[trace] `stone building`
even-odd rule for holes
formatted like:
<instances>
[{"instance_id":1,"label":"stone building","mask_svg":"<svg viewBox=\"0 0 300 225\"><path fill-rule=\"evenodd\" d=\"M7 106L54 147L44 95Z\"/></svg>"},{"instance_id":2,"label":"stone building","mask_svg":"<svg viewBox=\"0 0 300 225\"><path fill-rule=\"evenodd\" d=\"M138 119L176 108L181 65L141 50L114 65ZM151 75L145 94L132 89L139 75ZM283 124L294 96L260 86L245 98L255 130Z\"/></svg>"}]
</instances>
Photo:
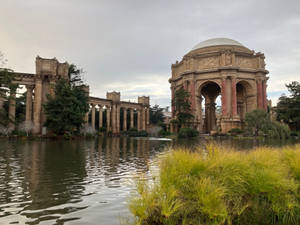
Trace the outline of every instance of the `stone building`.
<instances>
[{"instance_id":1,"label":"stone building","mask_svg":"<svg viewBox=\"0 0 300 225\"><path fill-rule=\"evenodd\" d=\"M46 128L43 126L46 121L46 116L43 110L43 106L47 101L47 94L53 95L55 83L59 79L69 79L68 74L69 66L67 62L61 63L55 58L51 59L47 59L36 56L36 74L14 72L14 83L25 86L27 91L26 94L26 109L25 124L32 124L32 132L35 134L41 134L46 133ZM147 130L149 126L149 116L150 98L143 96L138 98L138 103L120 101L120 92L107 93L107 98L105 99L89 96L89 102L92 116L91 125L95 129L95 111L97 105L99 112L99 128L103 127L103 110L105 107L106 117L106 128L114 134L120 133L120 127L122 127L123 132L129 128L136 128L139 130ZM9 116L11 121L15 121L16 106L15 98L16 94L16 90L10 90L11 99L9 97ZM128 121L130 121L129 126L127 126L127 113L131 113ZM134 124L134 111L137 115L136 124ZM0 98L0 107L3 107L3 101L5 100ZM15 129L14 123L10 123L11 130ZM124 123L120 125L120 121L121 115ZM88 113L86 116L86 123L88 123ZM122 107L123 115L119 114ZM89 95L89 89L87 86L86 90Z\"/></svg>"},{"instance_id":2,"label":"stone building","mask_svg":"<svg viewBox=\"0 0 300 225\"><path fill-rule=\"evenodd\" d=\"M246 113L258 108L267 110L267 94L266 90L268 77L267 78L268 71L265 69L264 54L251 50L234 40L225 38L216 38L201 42L185 55L181 61L172 65L172 76L169 80L171 87L172 100L176 90L182 87L191 94L190 98L192 111L194 118L190 125L202 133L208 133L220 131L224 133L233 128L242 128ZM219 127L216 115L216 98L221 95L221 115L219 121ZM176 118L175 112L176 110L173 105L172 110L172 119Z\"/></svg>"}]
</instances>

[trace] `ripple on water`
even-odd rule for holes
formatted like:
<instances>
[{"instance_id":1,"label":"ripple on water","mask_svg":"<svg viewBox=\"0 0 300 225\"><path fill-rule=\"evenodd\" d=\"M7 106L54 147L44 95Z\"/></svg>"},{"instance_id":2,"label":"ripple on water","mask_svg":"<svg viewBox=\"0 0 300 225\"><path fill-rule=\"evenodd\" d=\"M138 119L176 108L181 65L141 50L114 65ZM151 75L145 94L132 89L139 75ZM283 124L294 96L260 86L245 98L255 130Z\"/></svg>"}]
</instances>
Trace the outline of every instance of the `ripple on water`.
<instances>
[{"instance_id":1,"label":"ripple on water","mask_svg":"<svg viewBox=\"0 0 300 225\"><path fill-rule=\"evenodd\" d=\"M130 214L127 205L130 193L135 190L134 179L141 173L149 171L149 166L155 155L162 151L167 142L158 140L114 138L85 141L33 141L29 142L1 140L0 147L0 225L15 224L95 224L111 225L120 224L120 218L129 218Z\"/></svg>"}]
</instances>

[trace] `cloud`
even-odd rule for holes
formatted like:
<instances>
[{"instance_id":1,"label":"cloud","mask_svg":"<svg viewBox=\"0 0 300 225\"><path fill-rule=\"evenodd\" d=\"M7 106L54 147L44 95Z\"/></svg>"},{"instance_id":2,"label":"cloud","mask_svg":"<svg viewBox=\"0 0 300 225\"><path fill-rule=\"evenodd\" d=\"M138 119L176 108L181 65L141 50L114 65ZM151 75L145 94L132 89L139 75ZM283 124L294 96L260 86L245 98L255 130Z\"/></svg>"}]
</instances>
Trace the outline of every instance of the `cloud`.
<instances>
[{"instance_id":1,"label":"cloud","mask_svg":"<svg viewBox=\"0 0 300 225\"><path fill-rule=\"evenodd\" d=\"M237 40L251 49L265 53L267 68L270 72L268 86L269 92L286 90L284 84L294 80L299 80L300 60L300 2L296 0L286 2L277 0L261 1L257 0L247 1L230 0L220 1L215 0L207 1L196 0L188 1L182 1L174 0L170 1L110 0L50 0L2 0L0 10L0 50L6 54L10 67L18 71L35 72L34 60L37 55L51 58L55 56L59 60L77 64L86 71L86 80L90 84L92 93L103 97L107 91L114 89L121 91L124 98L135 98L139 95L149 95L154 102L164 106L170 104L170 91L168 82L171 72L171 64L180 59L196 44L207 39L217 37L227 37Z\"/></svg>"}]
</instances>

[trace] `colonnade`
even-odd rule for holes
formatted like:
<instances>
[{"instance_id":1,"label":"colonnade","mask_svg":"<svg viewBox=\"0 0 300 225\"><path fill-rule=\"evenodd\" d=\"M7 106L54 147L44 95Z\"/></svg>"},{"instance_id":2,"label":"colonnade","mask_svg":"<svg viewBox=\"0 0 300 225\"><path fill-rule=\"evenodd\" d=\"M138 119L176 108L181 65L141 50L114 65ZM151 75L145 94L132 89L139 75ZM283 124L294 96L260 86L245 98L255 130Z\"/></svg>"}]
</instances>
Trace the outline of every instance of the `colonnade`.
<instances>
[{"instance_id":1,"label":"colonnade","mask_svg":"<svg viewBox=\"0 0 300 225\"><path fill-rule=\"evenodd\" d=\"M34 85L25 85L26 89L26 101L25 106L26 104L25 118L25 122L27 126L33 126L33 120L32 122L33 116L33 95ZM10 130L14 130L15 128L16 114L16 93L17 89L15 88L9 90L8 103L8 111L9 125L8 125ZM2 97L0 97L0 109L3 109L5 99Z\"/></svg>"},{"instance_id":2,"label":"colonnade","mask_svg":"<svg viewBox=\"0 0 300 225\"><path fill-rule=\"evenodd\" d=\"M96 112L98 107L98 114L99 112L98 125L99 129L105 127L106 131L110 131L114 134L118 134L121 131L126 131L131 128L135 128L139 131L143 130L147 130L149 126L149 106L138 104L135 108L122 106L122 104L115 104L103 105L92 103L91 102L90 107L91 118L90 125L94 130L96 126ZM85 120L87 124L89 123L88 118L89 111L85 116ZM106 122L104 125L104 114L106 117ZM135 122L135 113L137 114L136 124ZM121 117L123 118L122 125L121 124ZM121 116L121 108L123 112Z\"/></svg>"}]
</instances>

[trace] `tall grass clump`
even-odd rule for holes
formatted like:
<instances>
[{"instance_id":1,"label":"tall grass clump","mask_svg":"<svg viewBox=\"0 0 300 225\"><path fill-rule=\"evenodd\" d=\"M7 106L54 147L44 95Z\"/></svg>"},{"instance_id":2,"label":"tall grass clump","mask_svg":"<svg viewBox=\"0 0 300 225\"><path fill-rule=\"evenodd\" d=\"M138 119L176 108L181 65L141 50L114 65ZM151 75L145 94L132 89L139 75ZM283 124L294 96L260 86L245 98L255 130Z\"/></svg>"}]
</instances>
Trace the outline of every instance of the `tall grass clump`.
<instances>
[{"instance_id":1,"label":"tall grass clump","mask_svg":"<svg viewBox=\"0 0 300 225\"><path fill-rule=\"evenodd\" d=\"M230 225L238 224L243 225L300 224L300 145L292 148L278 149L261 148L247 152L241 152L225 150L209 144L204 151L191 152L187 150L177 149L160 159L160 173L153 181L138 181L138 194L132 198L129 207L136 219L135 224L151 225L155 224L160 225L182 225L215 225L219 224Z\"/></svg>"}]
</instances>

